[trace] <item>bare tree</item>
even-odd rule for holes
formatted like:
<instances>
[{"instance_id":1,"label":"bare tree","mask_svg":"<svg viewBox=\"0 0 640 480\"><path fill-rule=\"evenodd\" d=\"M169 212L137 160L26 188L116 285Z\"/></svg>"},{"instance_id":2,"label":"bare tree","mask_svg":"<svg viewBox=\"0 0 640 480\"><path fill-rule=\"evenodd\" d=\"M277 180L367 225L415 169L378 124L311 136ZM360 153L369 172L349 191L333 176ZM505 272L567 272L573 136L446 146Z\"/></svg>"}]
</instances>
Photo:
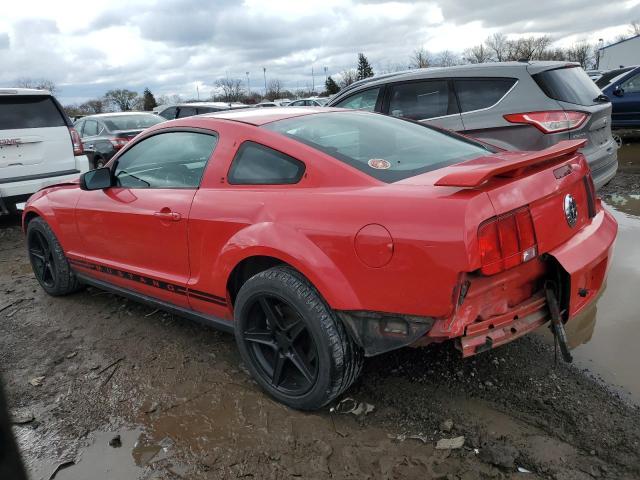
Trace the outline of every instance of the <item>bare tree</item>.
<instances>
[{"instance_id":1,"label":"bare tree","mask_svg":"<svg viewBox=\"0 0 640 480\"><path fill-rule=\"evenodd\" d=\"M500 33L495 33L489 37L485 41L485 45L496 61L501 62L506 60L510 48L508 39L504 34Z\"/></svg>"},{"instance_id":2,"label":"bare tree","mask_svg":"<svg viewBox=\"0 0 640 480\"><path fill-rule=\"evenodd\" d=\"M279 79L271 79L268 84L267 89L265 96L266 98L272 101L280 97L282 91L282 87L281 83Z\"/></svg>"},{"instance_id":3,"label":"bare tree","mask_svg":"<svg viewBox=\"0 0 640 480\"><path fill-rule=\"evenodd\" d=\"M114 89L106 92L104 98L106 102L117 107L121 111L129 111L133 109L136 104L138 96L136 92L125 89Z\"/></svg>"},{"instance_id":4,"label":"bare tree","mask_svg":"<svg viewBox=\"0 0 640 480\"><path fill-rule=\"evenodd\" d=\"M79 106L79 109L86 113L91 114L96 114L104 112L106 107L105 102L101 99L94 99L85 102Z\"/></svg>"},{"instance_id":5,"label":"bare tree","mask_svg":"<svg viewBox=\"0 0 640 480\"><path fill-rule=\"evenodd\" d=\"M432 65L433 61L432 55L425 49L421 47L414 51L410 58L409 68L426 68Z\"/></svg>"},{"instance_id":6,"label":"bare tree","mask_svg":"<svg viewBox=\"0 0 640 480\"><path fill-rule=\"evenodd\" d=\"M483 63L489 62L493 60L492 54L486 46L482 44L480 44L465 50L463 56L465 60L472 64Z\"/></svg>"},{"instance_id":7,"label":"bare tree","mask_svg":"<svg viewBox=\"0 0 640 480\"><path fill-rule=\"evenodd\" d=\"M453 66L460 63L459 58L452 52L448 50L444 50L437 55L437 59L434 65L442 67L448 67Z\"/></svg>"},{"instance_id":8,"label":"bare tree","mask_svg":"<svg viewBox=\"0 0 640 480\"><path fill-rule=\"evenodd\" d=\"M635 36L640 35L640 21L636 20L630 22L628 29L630 36Z\"/></svg>"},{"instance_id":9,"label":"bare tree","mask_svg":"<svg viewBox=\"0 0 640 480\"><path fill-rule=\"evenodd\" d=\"M215 83L216 87L222 90L222 95L223 101L228 102L236 102L240 100L244 93L243 81L240 79L224 78L220 78Z\"/></svg>"},{"instance_id":10,"label":"bare tree","mask_svg":"<svg viewBox=\"0 0 640 480\"><path fill-rule=\"evenodd\" d=\"M47 90L52 94L55 94L58 90L57 86L52 80L43 78L39 79L35 79L27 77L24 77L17 79L15 83L17 87Z\"/></svg>"},{"instance_id":11,"label":"bare tree","mask_svg":"<svg viewBox=\"0 0 640 480\"><path fill-rule=\"evenodd\" d=\"M580 42L576 43L567 49L566 54L566 60L577 62L581 64L584 69L588 69L593 63L594 57L593 53L593 49L591 45L585 41Z\"/></svg>"},{"instance_id":12,"label":"bare tree","mask_svg":"<svg viewBox=\"0 0 640 480\"><path fill-rule=\"evenodd\" d=\"M348 69L340 73L340 78L341 76L339 83L340 87L343 88L350 85L356 81L357 77L357 71L354 69Z\"/></svg>"}]
</instances>

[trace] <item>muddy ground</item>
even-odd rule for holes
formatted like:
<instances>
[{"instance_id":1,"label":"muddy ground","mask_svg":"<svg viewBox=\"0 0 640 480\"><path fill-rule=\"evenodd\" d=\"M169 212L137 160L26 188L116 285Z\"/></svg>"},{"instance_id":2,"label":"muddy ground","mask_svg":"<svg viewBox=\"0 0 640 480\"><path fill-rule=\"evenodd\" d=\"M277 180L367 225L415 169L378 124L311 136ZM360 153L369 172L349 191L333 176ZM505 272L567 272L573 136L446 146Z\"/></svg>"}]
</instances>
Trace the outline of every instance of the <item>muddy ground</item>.
<instances>
[{"instance_id":1,"label":"muddy ground","mask_svg":"<svg viewBox=\"0 0 640 480\"><path fill-rule=\"evenodd\" d=\"M338 413L327 408L317 413L300 413L281 406L263 394L242 367L233 337L92 288L64 298L50 298L37 286L27 259L21 233L14 219L0 226L0 372L5 382L16 423L14 430L33 479L94 479L267 478L423 478L478 479L483 478L640 479L640 409L577 367L554 362L554 349L537 335L530 336L474 358L462 361L450 344L398 351L367 360L362 377L346 395L375 409L368 414ZM456 449L436 449L437 440L464 437L464 446ZM621 183L612 184L604 195L629 194ZM635 174L624 172L625 185L634 185Z\"/></svg>"}]
</instances>

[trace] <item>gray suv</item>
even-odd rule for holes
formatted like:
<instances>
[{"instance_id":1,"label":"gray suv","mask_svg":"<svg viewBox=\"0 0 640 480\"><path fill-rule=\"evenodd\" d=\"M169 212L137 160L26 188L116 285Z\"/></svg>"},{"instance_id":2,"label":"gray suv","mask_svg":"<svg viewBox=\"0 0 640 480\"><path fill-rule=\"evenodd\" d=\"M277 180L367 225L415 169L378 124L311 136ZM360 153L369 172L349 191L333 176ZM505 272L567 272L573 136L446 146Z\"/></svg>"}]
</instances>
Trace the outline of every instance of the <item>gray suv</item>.
<instances>
[{"instance_id":1,"label":"gray suv","mask_svg":"<svg viewBox=\"0 0 640 480\"><path fill-rule=\"evenodd\" d=\"M326 106L374 111L438 126L458 132L507 150L540 150L565 139L586 139L587 143L582 150L590 165L595 184L598 189L614 177L617 169L617 146L611 134L611 104L577 63L550 62L511 62L468 65L445 68L429 68L388 74L359 81L340 91Z\"/></svg>"}]
</instances>

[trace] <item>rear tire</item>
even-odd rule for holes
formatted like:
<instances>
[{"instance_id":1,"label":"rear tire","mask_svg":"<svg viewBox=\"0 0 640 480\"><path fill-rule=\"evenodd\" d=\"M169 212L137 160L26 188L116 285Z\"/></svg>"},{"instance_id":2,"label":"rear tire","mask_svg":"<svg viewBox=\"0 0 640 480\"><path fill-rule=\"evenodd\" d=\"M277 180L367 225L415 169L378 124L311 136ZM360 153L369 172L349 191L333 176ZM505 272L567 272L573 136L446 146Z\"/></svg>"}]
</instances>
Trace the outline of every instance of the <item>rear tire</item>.
<instances>
[{"instance_id":1,"label":"rear tire","mask_svg":"<svg viewBox=\"0 0 640 480\"><path fill-rule=\"evenodd\" d=\"M62 296L79 290L81 286L71 269L63 250L55 235L47 223L42 218L38 217L30 221L27 228L27 243L29 258L36 278L43 289L52 296Z\"/></svg>"},{"instance_id":2,"label":"rear tire","mask_svg":"<svg viewBox=\"0 0 640 480\"><path fill-rule=\"evenodd\" d=\"M359 375L363 364L363 352L351 339L343 326L315 288L301 275L293 269L285 267L275 267L252 276L240 289L235 304L235 334L240 353L250 372L261 387L274 398L292 408L303 410L319 409L347 390Z\"/></svg>"}]
</instances>

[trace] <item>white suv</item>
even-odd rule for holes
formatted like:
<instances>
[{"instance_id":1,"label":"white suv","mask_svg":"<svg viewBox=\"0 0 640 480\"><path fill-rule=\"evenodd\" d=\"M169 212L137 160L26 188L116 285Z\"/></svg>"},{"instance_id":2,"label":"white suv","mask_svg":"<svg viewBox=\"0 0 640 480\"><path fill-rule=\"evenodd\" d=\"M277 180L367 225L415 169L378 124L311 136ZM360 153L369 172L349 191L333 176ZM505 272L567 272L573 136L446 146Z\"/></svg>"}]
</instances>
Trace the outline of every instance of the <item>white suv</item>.
<instances>
[{"instance_id":1,"label":"white suv","mask_svg":"<svg viewBox=\"0 0 640 480\"><path fill-rule=\"evenodd\" d=\"M74 179L89 169L88 158L84 155L81 141L70 120L58 102L48 91L22 88L0 88L0 215L14 213L29 196L38 190L49 185Z\"/></svg>"}]
</instances>

